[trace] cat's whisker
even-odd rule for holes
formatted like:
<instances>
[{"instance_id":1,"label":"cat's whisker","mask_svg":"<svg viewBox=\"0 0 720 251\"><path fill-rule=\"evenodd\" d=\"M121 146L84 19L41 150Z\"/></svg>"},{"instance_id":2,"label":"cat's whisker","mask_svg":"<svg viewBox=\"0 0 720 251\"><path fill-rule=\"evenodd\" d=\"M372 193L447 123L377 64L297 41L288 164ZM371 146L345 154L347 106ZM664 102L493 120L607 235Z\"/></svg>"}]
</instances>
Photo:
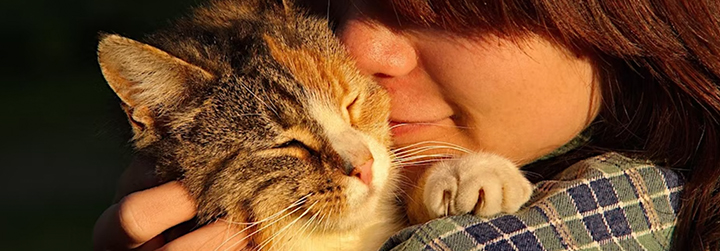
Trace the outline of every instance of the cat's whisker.
<instances>
[{"instance_id":1,"label":"cat's whisker","mask_svg":"<svg viewBox=\"0 0 720 251\"><path fill-rule=\"evenodd\" d=\"M427 155L422 155L414 156L398 159L393 160L392 163L395 164L403 164L412 161L421 160L425 160L440 161L448 159L452 159L456 156L451 155L439 154L425 154Z\"/></svg>"},{"instance_id":2,"label":"cat's whisker","mask_svg":"<svg viewBox=\"0 0 720 251\"><path fill-rule=\"evenodd\" d=\"M328 223L329 225L328 221L325 220L327 216L329 216L330 215L325 212L321 212L319 222L323 223L327 228ZM319 227L321 226L318 224L316 224L313 229L313 231Z\"/></svg>"},{"instance_id":3,"label":"cat's whisker","mask_svg":"<svg viewBox=\"0 0 720 251\"><path fill-rule=\"evenodd\" d=\"M396 201L402 201L405 199L412 199L411 197L405 189L398 189L400 188L396 189L397 192L393 194L393 198L394 197ZM408 183L400 181L398 184L399 187L403 187ZM418 187L416 186L406 185L409 187Z\"/></svg>"},{"instance_id":4,"label":"cat's whisker","mask_svg":"<svg viewBox=\"0 0 720 251\"><path fill-rule=\"evenodd\" d=\"M299 232L309 234L314 233L319 225L318 222L323 222L324 216L322 213L324 208L325 208L329 201L325 201L323 206L319 208L315 214L306 222ZM305 231L311 226L313 227L309 231ZM319 218L318 220L318 216L322 216ZM282 250L286 250L284 249L279 249Z\"/></svg>"},{"instance_id":5,"label":"cat's whisker","mask_svg":"<svg viewBox=\"0 0 720 251\"><path fill-rule=\"evenodd\" d=\"M416 143L401 147L390 150L395 154L401 154L405 151L421 148L423 148L418 146L427 145L423 147L444 147L450 149L456 150L465 153L471 153L472 151L466 148L459 145L447 142L439 141L422 141Z\"/></svg>"},{"instance_id":6,"label":"cat's whisker","mask_svg":"<svg viewBox=\"0 0 720 251\"><path fill-rule=\"evenodd\" d=\"M317 221L325 225L326 228L329 223L325 220L326 215L330 215L328 214L326 214L325 210L318 210L319 213L320 211L320 219ZM315 224L315 225L313 228L312 232L315 232L315 230L318 226L319 228L319 224ZM328 201L326 201L324 207L327 205Z\"/></svg>"},{"instance_id":7,"label":"cat's whisker","mask_svg":"<svg viewBox=\"0 0 720 251\"><path fill-rule=\"evenodd\" d=\"M402 175L404 176L399 177L397 180L399 184L397 185L417 185L410 177L406 176Z\"/></svg>"},{"instance_id":8,"label":"cat's whisker","mask_svg":"<svg viewBox=\"0 0 720 251\"><path fill-rule=\"evenodd\" d=\"M409 145L397 148L391 150L392 152L401 151L407 149L414 148L417 146L430 143L435 143L434 141L422 141L420 142L414 143ZM436 143L441 143L442 142L438 142Z\"/></svg>"},{"instance_id":9,"label":"cat's whisker","mask_svg":"<svg viewBox=\"0 0 720 251\"><path fill-rule=\"evenodd\" d=\"M291 215L301 209L299 206L307 197L309 194L297 200L296 202L281 211L286 211L291 208L295 207L296 208L286 214L263 227L254 231L236 242L232 245L228 247L228 249L233 247L245 240L278 222ZM232 239L236 237L240 234L253 227L263 222L267 221L267 218L262 220L258 221L258 223L248 226L229 237L216 248L215 251L220 250L220 248L226 244Z\"/></svg>"},{"instance_id":10,"label":"cat's whisker","mask_svg":"<svg viewBox=\"0 0 720 251\"><path fill-rule=\"evenodd\" d=\"M317 203L318 202L316 202L312 204L307 208L305 210L301 215L285 226L275 233L269 238L261 243L260 244L257 250L261 250L278 236L295 224L307 214Z\"/></svg>"},{"instance_id":11,"label":"cat's whisker","mask_svg":"<svg viewBox=\"0 0 720 251\"><path fill-rule=\"evenodd\" d=\"M440 147L431 146L427 147L424 147L406 151L402 152L395 155L396 158L403 158L407 156L410 156L433 150L442 149L449 149L446 147Z\"/></svg>"},{"instance_id":12,"label":"cat's whisker","mask_svg":"<svg viewBox=\"0 0 720 251\"><path fill-rule=\"evenodd\" d=\"M279 116L279 114L276 109L272 106L271 106L257 95L254 91L249 88L244 82L240 81L239 80L239 84L249 93L257 100L265 106L270 110L277 116Z\"/></svg>"},{"instance_id":13,"label":"cat's whisker","mask_svg":"<svg viewBox=\"0 0 720 251\"><path fill-rule=\"evenodd\" d=\"M398 160L392 163L396 166L407 166L411 164L411 163L415 163L419 161L425 161L429 163L436 162L438 162L449 159L452 159L448 156L438 155L440 156L431 156L413 157L408 159Z\"/></svg>"},{"instance_id":14,"label":"cat's whisker","mask_svg":"<svg viewBox=\"0 0 720 251\"><path fill-rule=\"evenodd\" d=\"M525 174L526 177L537 177L535 178L542 179L544 176L542 174L535 172L523 170L520 171L524 174Z\"/></svg>"},{"instance_id":15,"label":"cat's whisker","mask_svg":"<svg viewBox=\"0 0 720 251\"><path fill-rule=\"evenodd\" d=\"M460 148L464 148L463 147L453 143L443 141L439 141L430 140L426 141L423 141L412 144L405 147L400 148L398 149L407 148L413 147L418 145L429 144L442 145L455 146Z\"/></svg>"},{"instance_id":16,"label":"cat's whisker","mask_svg":"<svg viewBox=\"0 0 720 251\"><path fill-rule=\"evenodd\" d=\"M272 219L296 206L300 205L305 202L306 202L306 199L312 194L308 194L300 198L290 205L284 209L264 219L258 221L252 222L237 222L231 221L224 219L218 219L226 223L237 225L254 225L271 220Z\"/></svg>"},{"instance_id":17,"label":"cat's whisker","mask_svg":"<svg viewBox=\"0 0 720 251\"><path fill-rule=\"evenodd\" d=\"M276 237L273 237L273 239L282 239L280 240L287 238L285 241L281 241L282 245L280 247L276 247L273 249L278 250L288 250L284 247L289 244L291 239L296 238L303 238L298 234L306 234L308 233L304 231L306 227L313 219L319 212L318 212L301 226L299 230L294 232L295 235L291 236L288 239L287 235L291 233L290 232L286 232L281 234Z\"/></svg>"},{"instance_id":18,"label":"cat's whisker","mask_svg":"<svg viewBox=\"0 0 720 251\"><path fill-rule=\"evenodd\" d=\"M397 201L404 201L407 205L410 202L415 202L415 200L411 195L410 197L409 191L412 191L420 187L417 183L413 181L410 177L402 175L398 175L393 182L395 187L394 191L393 196Z\"/></svg>"},{"instance_id":19,"label":"cat's whisker","mask_svg":"<svg viewBox=\"0 0 720 251\"><path fill-rule=\"evenodd\" d=\"M329 218L337 212L341 210L335 206L332 206L330 209L329 213L327 215L328 219ZM331 227L331 225L330 221L326 221L325 223L326 229Z\"/></svg>"},{"instance_id":20,"label":"cat's whisker","mask_svg":"<svg viewBox=\"0 0 720 251\"><path fill-rule=\"evenodd\" d=\"M225 240L218 245L213 251L217 251L229 242L234 238L248 230L264 221L265 220L260 220L262 221L258 221L255 223L251 224L229 236L228 235L226 230L226 236ZM254 233L245 237L240 240L241 241L253 235ZM228 227L228 231L230 227L230 225L229 224Z\"/></svg>"},{"instance_id":21,"label":"cat's whisker","mask_svg":"<svg viewBox=\"0 0 720 251\"><path fill-rule=\"evenodd\" d=\"M407 149L400 151L394 151L393 154L402 156L403 155L411 154L415 153L428 151L431 150L452 150L463 153L471 153L471 151L467 149L455 146L443 145L428 145L430 146L425 146L408 149Z\"/></svg>"},{"instance_id":22,"label":"cat's whisker","mask_svg":"<svg viewBox=\"0 0 720 251\"><path fill-rule=\"evenodd\" d=\"M320 213L320 211L318 211L303 224L298 230L298 231L294 232L295 235L290 237L289 239L296 238L301 238L303 237L298 234L303 234L308 235L306 234L311 233L313 232L308 232L306 231L309 226L313 224L315 219ZM287 250L284 246L288 245L289 241L284 241L282 245L281 246L276 248L276 250ZM290 234L290 232L287 232L283 234L286 235ZM285 238L285 236L282 237Z\"/></svg>"},{"instance_id":23,"label":"cat's whisker","mask_svg":"<svg viewBox=\"0 0 720 251\"><path fill-rule=\"evenodd\" d=\"M472 129L472 127L465 126L449 125L442 124L438 123L432 123L429 122L425 123L399 123L394 125L389 128L392 129L405 126L420 125L425 125L441 127L452 128L468 129Z\"/></svg>"},{"instance_id":24,"label":"cat's whisker","mask_svg":"<svg viewBox=\"0 0 720 251\"><path fill-rule=\"evenodd\" d=\"M457 157L456 155L438 153L436 154L427 154L417 155L400 158L395 158L395 159L391 161L396 164L401 164L410 161L426 159L438 160L451 159Z\"/></svg>"},{"instance_id":25,"label":"cat's whisker","mask_svg":"<svg viewBox=\"0 0 720 251\"><path fill-rule=\"evenodd\" d=\"M408 167L418 166L420 165L431 164L439 162L439 160L425 160L423 161L417 161L405 163L401 165L399 165L397 166L401 168Z\"/></svg>"},{"instance_id":26,"label":"cat's whisker","mask_svg":"<svg viewBox=\"0 0 720 251\"><path fill-rule=\"evenodd\" d=\"M395 165L401 165L410 162L420 160L443 161L441 160L452 159L456 157L457 156L452 155L442 154L428 154L424 155L412 156L409 157L393 159L391 162Z\"/></svg>"},{"instance_id":27,"label":"cat's whisker","mask_svg":"<svg viewBox=\"0 0 720 251\"><path fill-rule=\"evenodd\" d=\"M426 158L420 158L408 160L405 160L401 162L394 163L395 166L400 167L405 167L415 165L417 165L421 163L426 164L431 163L435 163L440 162L444 160L446 160L449 158L430 158L424 157Z\"/></svg>"},{"instance_id":28,"label":"cat's whisker","mask_svg":"<svg viewBox=\"0 0 720 251\"><path fill-rule=\"evenodd\" d=\"M419 154L425 152L436 150L446 150L444 151L446 154L453 155L457 155L459 154L453 152L455 151L463 153L468 153L470 152L465 152L464 150L446 146L426 146L428 147L423 147L396 153L395 152L395 157L397 157L402 158L402 157L414 155Z\"/></svg>"},{"instance_id":29,"label":"cat's whisker","mask_svg":"<svg viewBox=\"0 0 720 251\"><path fill-rule=\"evenodd\" d=\"M398 165L398 167L414 166L424 164L436 163L440 161L441 160L419 160L421 161L407 162L403 163Z\"/></svg>"},{"instance_id":30,"label":"cat's whisker","mask_svg":"<svg viewBox=\"0 0 720 251\"><path fill-rule=\"evenodd\" d=\"M226 244L232 239L236 237L240 234L251 228L256 225L261 223L257 223L246 227L240 230L233 234L228 237L213 250L217 251L221 249L220 248ZM242 238L241 241L254 234L254 233Z\"/></svg>"},{"instance_id":31,"label":"cat's whisker","mask_svg":"<svg viewBox=\"0 0 720 251\"><path fill-rule=\"evenodd\" d=\"M243 233L247 230L254 226L249 226L247 227L242 229L229 236L226 237L224 241L218 245L219 246L215 248L214 251L217 251L229 242L234 238ZM255 232L243 238L242 239L238 241L238 243L246 239L255 234ZM231 247L237 245L237 243L230 246ZM226 230L226 234L227 236L227 231Z\"/></svg>"},{"instance_id":32,"label":"cat's whisker","mask_svg":"<svg viewBox=\"0 0 720 251\"><path fill-rule=\"evenodd\" d=\"M274 113L278 113L276 111L279 109L276 103L274 102L269 102L268 104L272 106L273 109L272 110L276 112ZM274 100L267 94L267 90L263 89L263 93L266 99L269 100Z\"/></svg>"},{"instance_id":33,"label":"cat's whisker","mask_svg":"<svg viewBox=\"0 0 720 251\"><path fill-rule=\"evenodd\" d=\"M334 213L334 209L335 209L334 207L330 207L329 210L325 210L326 213L327 214L322 216L328 216L328 217ZM323 221L322 223L324 228L326 229L328 228L330 223L327 221ZM327 203L326 204L327 206Z\"/></svg>"},{"instance_id":34,"label":"cat's whisker","mask_svg":"<svg viewBox=\"0 0 720 251\"><path fill-rule=\"evenodd\" d=\"M328 203L328 201L324 201L324 202L323 206L321 206L313 216L309 218L305 224L303 224L303 230L313 223L315 223L314 222L318 215L320 215L325 208ZM306 231L298 231L300 232L304 232ZM307 232L308 233L312 233L312 230L311 232Z\"/></svg>"},{"instance_id":35,"label":"cat's whisker","mask_svg":"<svg viewBox=\"0 0 720 251\"><path fill-rule=\"evenodd\" d=\"M299 232L304 233L306 233L306 231L309 227L309 226L314 225L315 221L315 220L321 213L321 211L318 211L304 223ZM307 232L308 233L312 233L314 230L314 228L313 227L313 231Z\"/></svg>"},{"instance_id":36,"label":"cat's whisker","mask_svg":"<svg viewBox=\"0 0 720 251\"><path fill-rule=\"evenodd\" d=\"M457 155L452 153L420 154L433 150L452 150L464 153L471 153L468 149L451 143L436 141L423 141L393 150L394 156L392 163L401 167L415 165L432 163L446 159L451 159L457 157Z\"/></svg>"},{"instance_id":37,"label":"cat's whisker","mask_svg":"<svg viewBox=\"0 0 720 251\"><path fill-rule=\"evenodd\" d=\"M430 154L416 155L412 156L412 155L405 157L399 157L394 159L392 163L403 163L404 161L420 159L427 159L431 158L438 159L446 159L456 157L456 156L452 154L441 153L438 153L434 154Z\"/></svg>"},{"instance_id":38,"label":"cat's whisker","mask_svg":"<svg viewBox=\"0 0 720 251\"><path fill-rule=\"evenodd\" d=\"M458 156L454 155L441 153L436 153L432 154L421 154L399 158L394 158L396 159L390 160L394 163L402 163L405 161L421 159L435 159L439 160L456 158Z\"/></svg>"},{"instance_id":39,"label":"cat's whisker","mask_svg":"<svg viewBox=\"0 0 720 251\"><path fill-rule=\"evenodd\" d=\"M399 168L411 167L423 165L433 164L438 163L446 159L444 158L442 159L422 159L409 161L405 161L402 163L396 163L395 166Z\"/></svg>"}]
</instances>

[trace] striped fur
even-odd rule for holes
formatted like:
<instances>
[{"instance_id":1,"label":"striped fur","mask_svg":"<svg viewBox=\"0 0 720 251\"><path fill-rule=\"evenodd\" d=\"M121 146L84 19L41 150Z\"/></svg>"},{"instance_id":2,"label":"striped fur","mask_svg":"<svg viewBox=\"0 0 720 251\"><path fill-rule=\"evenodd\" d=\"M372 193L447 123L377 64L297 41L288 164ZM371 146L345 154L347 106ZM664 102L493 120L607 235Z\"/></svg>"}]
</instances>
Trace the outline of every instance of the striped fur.
<instances>
[{"instance_id":1,"label":"striped fur","mask_svg":"<svg viewBox=\"0 0 720 251\"><path fill-rule=\"evenodd\" d=\"M200 222L205 223L221 218L233 222L258 222L245 233L259 232L251 235L251 246L265 250L375 250L400 226L394 195L397 172L391 165L389 128L386 122L389 111L388 95L382 89L360 74L339 43L334 39L326 21L307 16L287 5L265 1L217 1L195 10L190 17L177 21L172 27L149 36L141 42L115 35L103 35L98 50L99 61L106 80L119 97L133 126L135 146L139 152L157 158L157 173L165 180L179 180L198 202ZM371 162L370 168L347 170L348 165L358 167Z\"/></svg>"}]
</instances>

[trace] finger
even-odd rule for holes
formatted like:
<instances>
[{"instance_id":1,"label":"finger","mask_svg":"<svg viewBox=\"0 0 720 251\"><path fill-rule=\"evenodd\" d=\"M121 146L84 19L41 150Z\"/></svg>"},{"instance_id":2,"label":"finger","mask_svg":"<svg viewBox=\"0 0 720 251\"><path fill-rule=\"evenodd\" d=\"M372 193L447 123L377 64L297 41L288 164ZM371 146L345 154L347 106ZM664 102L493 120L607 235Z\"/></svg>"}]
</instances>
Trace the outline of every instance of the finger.
<instances>
[{"instance_id":1,"label":"finger","mask_svg":"<svg viewBox=\"0 0 720 251\"><path fill-rule=\"evenodd\" d=\"M122 174L118 182L114 202L117 202L125 196L132 193L150 188L158 185L159 183L154 170L154 159L140 155L136 155L132 160L129 166Z\"/></svg>"},{"instance_id":2,"label":"finger","mask_svg":"<svg viewBox=\"0 0 720 251\"><path fill-rule=\"evenodd\" d=\"M193 218L196 213L195 204L185 189L177 182L170 182L153 188L130 194L114 205L107 209L100 217L96 223L94 231L95 250L119 249L136 248L171 227Z\"/></svg>"},{"instance_id":3,"label":"finger","mask_svg":"<svg viewBox=\"0 0 720 251\"><path fill-rule=\"evenodd\" d=\"M167 242L171 242L176 239L177 239L186 234L196 229L199 223L195 220L191 220L182 223L171 228L163 232L162 236L163 235L166 241Z\"/></svg>"},{"instance_id":4,"label":"finger","mask_svg":"<svg viewBox=\"0 0 720 251\"><path fill-rule=\"evenodd\" d=\"M133 250L138 251L154 251L162 247L165 243L165 239L162 235L158 235L153 238L147 242L143 244L138 248Z\"/></svg>"},{"instance_id":5,"label":"finger","mask_svg":"<svg viewBox=\"0 0 720 251\"><path fill-rule=\"evenodd\" d=\"M219 251L228 250L236 251L239 250L245 250L248 242L246 232L241 231L246 227L242 225L234 225L224 222L218 221L204 226L199 229L189 233L167 244L158 250L165 251L185 251L196 250L200 251L221 250Z\"/></svg>"}]
</instances>

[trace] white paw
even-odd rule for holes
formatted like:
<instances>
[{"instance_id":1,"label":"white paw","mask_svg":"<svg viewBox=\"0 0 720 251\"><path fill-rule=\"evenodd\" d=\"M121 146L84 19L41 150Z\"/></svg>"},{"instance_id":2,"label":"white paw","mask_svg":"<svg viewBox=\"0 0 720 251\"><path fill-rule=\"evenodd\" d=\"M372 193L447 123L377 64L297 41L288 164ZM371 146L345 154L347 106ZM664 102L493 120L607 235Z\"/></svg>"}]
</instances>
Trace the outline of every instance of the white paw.
<instances>
[{"instance_id":1,"label":"white paw","mask_svg":"<svg viewBox=\"0 0 720 251\"><path fill-rule=\"evenodd\" d=\"M428 172L423 193L423 201L429 216L435 218L451 215L458 215L470 212L478 216L491 216L502 212L507 213L514 213L529 200L534 187L523 175L517 166L508 160L494 154L482 153L474 153L460 158L441 162L432 166Z\"/></svg>"}]
</instances>

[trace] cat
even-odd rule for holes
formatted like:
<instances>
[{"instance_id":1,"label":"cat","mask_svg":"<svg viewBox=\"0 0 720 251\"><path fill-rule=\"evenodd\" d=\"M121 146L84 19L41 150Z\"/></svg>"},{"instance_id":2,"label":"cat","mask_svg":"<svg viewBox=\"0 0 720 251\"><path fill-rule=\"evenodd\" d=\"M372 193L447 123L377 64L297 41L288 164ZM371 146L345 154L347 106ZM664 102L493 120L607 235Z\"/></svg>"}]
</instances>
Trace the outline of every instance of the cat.
<instances>
[{"instance_id":1,"label":"cat","mask_svg":"<svg viewBox=\"0 0 720 251\"><path fill-rule=\"evenodd\" d=\"M141 42L113 34L103 34L98 45L98 60L105 79L119 98L133 130L133 144L139 153L156 158L156 173L164 181L179 180L198 204L198 221L202 224L220 219L230 222L244 222L250 246L259 250L377 250L388 237L409 223L398 201L400 173L392 150L389 124L389 97L385 90L360 73L323 18L312 16L284 1L252 0L240 1L218 0L195 9L191 16L178 20L171 27L152 34ZM528 198L532 187L513 163L496 155L472 152L464 157L440 162L429 168L408 199L406 210L411 222L418 223L442 216L468 213L485 216L501 212L515 212Z\"/></svg>"}]
</instances>

